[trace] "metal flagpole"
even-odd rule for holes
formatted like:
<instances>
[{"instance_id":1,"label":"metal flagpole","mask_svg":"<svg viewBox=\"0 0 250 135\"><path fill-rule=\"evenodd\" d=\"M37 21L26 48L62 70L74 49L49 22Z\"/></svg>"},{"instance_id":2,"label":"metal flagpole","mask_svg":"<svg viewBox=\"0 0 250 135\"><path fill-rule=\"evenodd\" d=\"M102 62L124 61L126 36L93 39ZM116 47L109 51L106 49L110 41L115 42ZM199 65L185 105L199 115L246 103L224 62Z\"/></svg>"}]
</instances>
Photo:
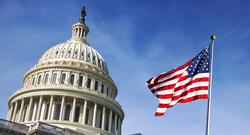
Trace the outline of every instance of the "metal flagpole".
<instances>
[{"instance_id":1,"label":"metal flagpole","mask_svg":"<svg viewBox=\"0 0 250 135\"><path fill-rule=\"evenodd\" d=\"M210 122L210 118L211 102L211 91L212 79L212 75L213 59L213 51L214 45L215 35L211 35L211 37L210 37L212 41L211 42L211 50L210 54L211 53L210 61L210 65L209 69L210 67L209 78L209 88L208 99L207 114L207 122L206 131L206 135L209 135Z\"/></svg>"}]
</instances>

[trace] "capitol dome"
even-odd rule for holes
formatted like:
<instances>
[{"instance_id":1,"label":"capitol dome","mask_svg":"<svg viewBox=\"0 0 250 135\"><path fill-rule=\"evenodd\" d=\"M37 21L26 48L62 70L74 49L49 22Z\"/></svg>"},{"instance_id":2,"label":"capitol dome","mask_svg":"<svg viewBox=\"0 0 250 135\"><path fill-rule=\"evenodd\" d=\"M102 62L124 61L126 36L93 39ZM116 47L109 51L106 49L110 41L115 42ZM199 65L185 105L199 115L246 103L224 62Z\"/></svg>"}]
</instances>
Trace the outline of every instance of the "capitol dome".
<instances>
[{"instance_id":1,"label":"capitol dome","mask_svg":"<svg viewBox=\"0 0 250 135\"><path fill-rule=\"evenodd\" d=\"M107 66L102 56L87 43L86 37L89 31L89 29L85 23L85 8L83 8L79 22L72 26L72 37L64 43L59 44L51 48L44 53L36 65L25 74L23 78L23 83L24 87L18 90L9 98L8 103L9 108L7 120L27 125L34 125L39 121L62 128L66 128L82 134L93 135L121 135L121 127L124 117L124 113L119 103L115 99L117 95L118 91L116 86L109 74Z\"/></svg>"}]
</instances>

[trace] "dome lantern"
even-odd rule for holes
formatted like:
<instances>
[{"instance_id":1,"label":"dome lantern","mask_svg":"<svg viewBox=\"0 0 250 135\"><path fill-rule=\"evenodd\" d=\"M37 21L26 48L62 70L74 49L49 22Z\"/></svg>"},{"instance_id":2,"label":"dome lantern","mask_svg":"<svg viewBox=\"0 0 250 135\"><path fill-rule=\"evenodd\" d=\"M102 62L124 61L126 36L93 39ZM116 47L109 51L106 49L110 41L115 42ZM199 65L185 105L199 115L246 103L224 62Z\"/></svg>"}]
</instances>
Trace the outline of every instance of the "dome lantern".
<instances>
[{"instance_id":1,"label":"dome lantern","mask_svg":"<svg viewBox=\"0 0 250 135\"><path fill-rule=\"evenodd\" d=\"M81 16L78 23L77 23L72 26L72 38L75 39L79 39L85 41L86 41L86 37L89 31L89 29L87 25L85 23L85 15L86 17L85 7L82 7L81 14Z\"/></svg>"}]
</instances>

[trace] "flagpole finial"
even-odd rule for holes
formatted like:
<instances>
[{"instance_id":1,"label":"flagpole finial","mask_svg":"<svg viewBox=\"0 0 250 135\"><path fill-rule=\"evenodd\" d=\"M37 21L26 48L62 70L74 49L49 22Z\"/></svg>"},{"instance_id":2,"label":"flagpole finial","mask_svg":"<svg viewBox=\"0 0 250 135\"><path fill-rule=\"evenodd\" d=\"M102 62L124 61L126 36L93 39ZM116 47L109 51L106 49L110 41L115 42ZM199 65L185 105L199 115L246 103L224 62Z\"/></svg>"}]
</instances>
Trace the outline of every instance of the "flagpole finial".
<instances>
[{"instance_id":1,"label":"flagpole finial","mask_svg":"<svg viewBox=\"0 0 250 135\"><path fill-rule=\"evenodd\" d=\"M211 35L210 39L213 40L215 40L216 36L215 38L215 35Z\"/></svg>"}]
</instances>

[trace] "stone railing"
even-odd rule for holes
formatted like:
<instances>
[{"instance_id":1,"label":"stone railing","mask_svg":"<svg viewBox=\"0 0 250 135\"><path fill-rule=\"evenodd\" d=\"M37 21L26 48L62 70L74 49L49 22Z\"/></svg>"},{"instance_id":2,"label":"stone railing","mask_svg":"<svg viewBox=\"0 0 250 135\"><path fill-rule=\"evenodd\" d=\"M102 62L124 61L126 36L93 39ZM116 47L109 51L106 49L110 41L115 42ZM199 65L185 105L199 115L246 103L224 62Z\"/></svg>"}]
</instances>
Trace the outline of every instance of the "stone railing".
<instances>
[{"instance_id":1,"label":"stone railing","mask_svg":"<svg viewBox=\"0 0 250 135\"><path fill-rule=\"evenodd\" d=\"M30 129L29 133L30 132L37 130L40 132L43 132L48 134L59 135L83 135L85 134L78 133L68 129L64 129L56 126L51 125L41 122L37 122L37 123L31 126L30 125Z\"/></svg>"},{"instance_id":2,"label":"stone railing","mask_svg":"<svg viewBox=\"0 0 250 135\"><path fill-rule=\"evenodd\" d=\"M2 119L0 119L0 128L7 130L14 131L20 133L26 134L28 132L29 128L28 126L21 124L9 121Z\"/></svg>"}]
</instances>

